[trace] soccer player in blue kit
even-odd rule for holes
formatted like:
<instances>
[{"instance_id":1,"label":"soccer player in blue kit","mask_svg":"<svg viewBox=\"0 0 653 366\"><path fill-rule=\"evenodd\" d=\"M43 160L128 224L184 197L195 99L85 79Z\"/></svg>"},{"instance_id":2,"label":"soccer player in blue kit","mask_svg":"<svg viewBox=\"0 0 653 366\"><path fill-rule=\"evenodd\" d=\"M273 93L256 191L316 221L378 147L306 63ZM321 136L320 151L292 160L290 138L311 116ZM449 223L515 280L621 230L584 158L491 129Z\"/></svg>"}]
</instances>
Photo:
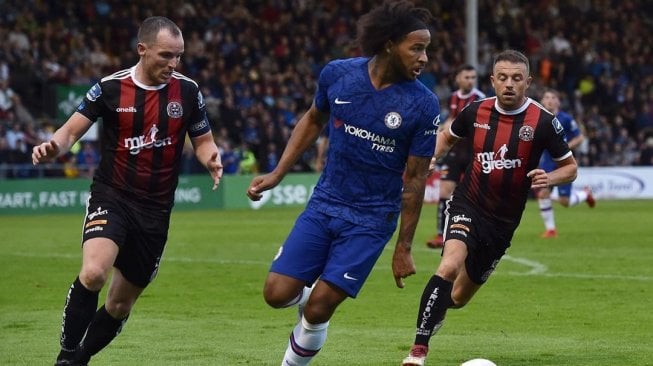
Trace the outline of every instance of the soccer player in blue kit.
<instances>
[{"instance_id":1,"label":"soccer player in blue kit","mask_svg":"<svg viewBox=\"0 0 653 366\"><path fill-rule=\"evenodd\" d=\"M565 136L570 149L573 150L579 146L584 140L584 136L574 118L569 114L560 109L561 103L559 93L553 89L547 89L543 94L541 100L541 104L549 111L554 114L564 128ZM570 207L578 205L579 203L586 202L592 209L595 205L595 200L591 190L588 186L581 190L572 190L572 182L554 187L557 191L558 195L557 201L564 207ZM540 213L545 226L545 232L540 236L543 238L554 238L558 235L555 222L551 195L552 189L548 187L536 191ZM548 152L545 151L540 161L540 167L548 172L553 170L557 167L556 163Z\"/></svg>"},{"instance_id":2,"label":"soccer player in blue kit","mask_svg":"<svg viewBox=\"0 0 653 366\"><path fill-rule=\"evenodd\" d=\"M348 297L356 297L397 226L399 216L401 221L392 263L393 274L398 287L403 287L403 278L416 273L410 249L423 202L425 183L435 143L435 135L439 117L439 103L437 97L416 79L428 61L426 51L431 39L427 24L432 17L427 9L415 7L406 0L385 2L361 17L358 23L358 41L365 57L335 60L327 64L321 72L313 104L295 127L277 167L271 173L253 178L247 192L250 199L259 200L264 192L276 186L304 151L314 144L326 124L329 131L329 145L327 162L311 198L273 261L262 292L270 307L279 308L299 305L300 319L290 335L282 366L307 365L325 343L330 319L339 305Z\"/></svg>"}]
</instances>

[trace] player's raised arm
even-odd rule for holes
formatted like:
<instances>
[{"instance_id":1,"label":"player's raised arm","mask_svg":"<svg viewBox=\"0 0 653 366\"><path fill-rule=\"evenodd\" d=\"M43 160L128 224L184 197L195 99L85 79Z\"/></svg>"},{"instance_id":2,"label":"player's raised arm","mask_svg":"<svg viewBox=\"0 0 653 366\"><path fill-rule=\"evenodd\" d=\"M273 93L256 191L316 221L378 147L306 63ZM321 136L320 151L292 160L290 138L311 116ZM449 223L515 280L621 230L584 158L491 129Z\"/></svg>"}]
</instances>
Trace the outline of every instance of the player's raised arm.
<instances>
[{"instance_id":1,"label":"player's raised arm","mask_svg":"<svg viewBox=\"0 0 653 366\"><path fill-rule=\"evenodd\" d=\"M59 156L69 151L72 145L83 136L93 123L81 113L75 112L54 134L50 141L46 141L38 145L33 147L32 156L32 161L34 165L44 162L51 162Z\"/></svg>"}]
</instances>

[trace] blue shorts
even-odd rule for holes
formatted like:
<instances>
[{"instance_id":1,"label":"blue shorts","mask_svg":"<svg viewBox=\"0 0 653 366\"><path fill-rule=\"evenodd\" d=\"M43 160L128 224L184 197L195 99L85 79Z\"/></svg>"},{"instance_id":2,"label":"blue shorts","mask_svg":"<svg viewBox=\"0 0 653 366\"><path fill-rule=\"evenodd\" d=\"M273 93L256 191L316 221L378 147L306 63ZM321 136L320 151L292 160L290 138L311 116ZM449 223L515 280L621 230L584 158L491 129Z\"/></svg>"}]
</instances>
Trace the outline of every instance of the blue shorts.
<instances>
[{"instance_id":1,"label":"blue shorts","mask_svg":"<svg viewBox=\"0 0 653 366\"><path fill-rule=\"evenodd\" d=\"M338 218L329 216L314 210L306 209L297 219L291 232L272 263L270 271L292 277L304 281L308 284L315 282L318 278L336 286L353 298L358 294L385 246L394 233L395 226L391 225L386 231L364 227Z\"/></svg>"},{"instance_id":2,"label":"blue shorts","mask_svg":"<svg viewBox=\"0 0 653 366\"><path fill-rule=\"evenodd\" d=\"M540 161L539 168L544 170L548 173L556 169L557 169L557 165L555 161L551 158L549 154L545 152L542 156ZM556 189L559 197L570 197L572 189L572 183L569 183L552 187L551 186L551 190Z\"/></svg>"},{"instance_id":3,"label":"blue shorts","mask_svg":"<svg viewBox=\"0 0 653 366\"><path fill-rule=\"evenodd\" d=\"M570 197L572 189L572 183L568 183L566 184L560 185L552 187L552 189L556 189L559 197Z\"/></svg>"}]
</instances>

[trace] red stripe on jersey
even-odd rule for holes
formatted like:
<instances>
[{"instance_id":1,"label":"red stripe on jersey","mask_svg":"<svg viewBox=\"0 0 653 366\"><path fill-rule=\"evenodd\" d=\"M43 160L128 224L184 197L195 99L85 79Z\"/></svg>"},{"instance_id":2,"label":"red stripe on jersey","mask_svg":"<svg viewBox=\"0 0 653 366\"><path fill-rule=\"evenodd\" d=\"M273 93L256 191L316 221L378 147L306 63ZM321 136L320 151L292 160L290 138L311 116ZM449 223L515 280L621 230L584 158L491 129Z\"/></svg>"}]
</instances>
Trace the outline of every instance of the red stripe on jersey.
<instances>
[{"instance_id":1,"label":"red stripe on jersey","mask_svg":"<svg viewBox=\"0 0 653 366\"><path fill-rule=\"evenodd\" d=\"M143 107L143 127L139 134L144 136L144 144L153 144L150 148L142 148L137 156L136 166L144 168L137 170L136 183L136 187L147 187L152 176L152 166L153 156L155 149L154 144L159 140L165 137L161 132L159 114L160 107L158 90L145 90L145 95Z\"/></svg>"},{"instance_id":2,"label":"red stripe on jersey","mask_svg":"<svg viewBox=\"0 0 653 366\"><path fill-rule=\"evenodd\" d=\"M470 195L479 194L481 184L479 180L483 175L482 170L483 169L481 159L476 155L483 152L488 133L491 132L487 129L470 126L474 130L469 132L473 137L473 141L471 162L471 174L469 174ZM489 125L490 119L494 104L494 100L486 100L488 101L481 102L475 114L476 119L475 122L481 125Z\"/></svg>"},{"instance_id":3,"label":"red stripe on jersey","mask_svg":"<svg viewBox=\"0 0 653 366\"><path fill-rule=\"evenodd\" d=\"M469 104L479 99L479 94L475 93L470 94L467 98L460 98L458 92L454 92L451 96L449 105L450 109L449 113L451 118L455 118L459 114L461 110Z\"/></svg>"},{"instance_id":4,"label":"red stripe on jersey","mask_svg":"<svg viewBox=\"0 0 653 366\"><path fill-rule=\"evenodd\" d=\"M515 156L515 152L509 152L510 144L510 138L513 131L515 116L509 115L499 114L499 117L495 139L493 141L493 146L492 151L494 155L492 159L496 160L511 159L511 157ZM502 186L502 182L505 177L506 170L502 169L492 169L489 175L489 185L498 189Z\"/></svg>"},{"instance_id":5,"label":"red stripe on jersey","mask_svg":"<svg viewBox=\"0 0 653 366\"><path fill-rule=\"evenodd\" d=\"M135 113L117 113L118 117L118 126L119 130L116 145L116 150L114 158L113 171L113 182L115 182L120 186L125 186L127 182L128 169L130 157L130 153L128 145L126 141L132 138L133 133ZM120 81L120 96L118 108L126 108L135 106L135 100L136 88L131 78L125 78Z\"/></svg>"}]
</instances>

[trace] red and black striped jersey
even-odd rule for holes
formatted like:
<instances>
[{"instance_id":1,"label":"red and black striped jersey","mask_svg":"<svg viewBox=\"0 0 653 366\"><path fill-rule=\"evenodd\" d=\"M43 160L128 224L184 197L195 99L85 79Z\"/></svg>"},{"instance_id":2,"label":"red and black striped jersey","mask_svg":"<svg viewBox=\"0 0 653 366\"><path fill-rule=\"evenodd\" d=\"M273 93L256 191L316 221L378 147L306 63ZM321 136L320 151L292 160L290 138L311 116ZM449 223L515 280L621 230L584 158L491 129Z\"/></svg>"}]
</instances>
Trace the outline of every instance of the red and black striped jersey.
<instances>
[{"instance_id":1,"label":"red and black striped jersey","mask_svg":"<svg viewBox=\"0 0 653 366\"><path fill-rule=\"evenodd\" d=\"M100 134L101 150L101 161L93 179L95 183L106 184L141 202L170 209L174 203L174 196L181 167L181 158L186 136L195 137L211 132L210 125L206 116L204 100L197 84L192 80L175 71L168 83L156 86L147 86L137 81L134 76L135 66L103 78L88 91L84 100L76 110L92 121L101 120Z\"/></svg>"},{"instance_id":2,"label":"red and black striped jersey","mask_svg":"<svg viewBox=\"0 0 653 366\"><path fill-rule=\"evenodd\" d=\"M460 112L463 108L472 102L485 98L485 94L476 88L473 88L470 92L466 94L462 94L460 89L456 91L450 96L449 101L449 116L454 119Z\"/></svg>"},{"instance_id":3,"label":"red and black striped jersey","mask_svg":"<svg viewBox=\"0 0 653 366\"><path fill-rule=\"evenodd\" d=\"M485 98L485 94L476 88L473 88L469 93L465 94L461 93L460 89L454 92L449 99L449 115L452 119L458 116L461 110L472 102ZM469 154L470 144L465 138L453 146L449 153L455 155L460 161L469 161Z\"/></svg>"},{"instance_id":4,"label":"red and black striped jersey","mask_svg":"<svg viewBox=\"0 0 653 366\"><path fill-rule=\"evenodd\" d=\"M526 175L531 170L537 168L541 154L545 149L557 160L565 159L572 154L564 138L563 127L557 119L540 105L529 98L523 106L513 111L505 111L498 106L496 96L474 102L464 108L450 126L450 131L454 136L469 139L472 145L472 161L468 166L464 177L454 192L454 197L459 196L480 208L483 214L505 222L517 224L520 220L528 197L531 181Z\"/></svg>"}]
</instances>

